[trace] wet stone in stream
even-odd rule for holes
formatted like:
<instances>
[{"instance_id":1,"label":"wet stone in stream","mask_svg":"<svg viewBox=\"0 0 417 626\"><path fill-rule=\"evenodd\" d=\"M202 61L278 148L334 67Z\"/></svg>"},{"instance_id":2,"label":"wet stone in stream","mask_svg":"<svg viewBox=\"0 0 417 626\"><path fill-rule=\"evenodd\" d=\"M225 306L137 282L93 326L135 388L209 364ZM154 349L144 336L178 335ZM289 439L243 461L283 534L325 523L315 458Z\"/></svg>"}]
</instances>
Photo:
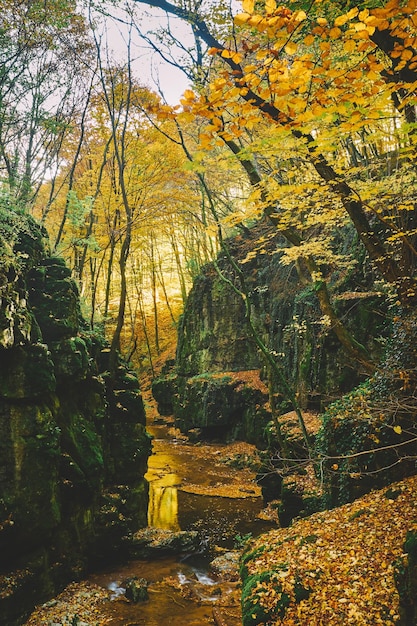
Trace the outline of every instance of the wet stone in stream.
<instances>
[{"instance_id":1,"label":"wet stone in stream","mask_svg":"<svg viewBox=\"0 0 417 626\"><path fill-rule=\"evenodd\" d=\"M214 624L213 615L214 604L227 615L227 626L239 626L241 622L239 589L237 582L222 582L207 573L207 566L204 562L201 566L194 560L192 564L166 557L153 562L135 561L112 572L98 574L91 578L93 583L111 588L113 600L103 605L103 618L109 620L101 622L113 626L130 626L134 624L150 626L200 626ZM136 576L144 577L148 582L149 601L137 604L127 601L122 588L118 587L127 578L132 578ZM117 580L109 581L109 576L117 575Z\"/></svg>"}]
</instances>

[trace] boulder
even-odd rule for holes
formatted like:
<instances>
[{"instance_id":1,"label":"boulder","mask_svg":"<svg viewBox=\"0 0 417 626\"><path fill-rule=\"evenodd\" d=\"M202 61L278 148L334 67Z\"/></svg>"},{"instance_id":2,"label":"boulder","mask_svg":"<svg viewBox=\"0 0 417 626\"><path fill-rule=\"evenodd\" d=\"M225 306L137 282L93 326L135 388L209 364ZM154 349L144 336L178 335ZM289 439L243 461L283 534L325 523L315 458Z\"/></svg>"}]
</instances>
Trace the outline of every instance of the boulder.
<instances>
[{"instance_id":1,"label":"boulder","mask_svg":"<svg viewBox=\"0 0 417 626\"><path fill-rule=\"evenodd\" d=\"M241 551L237 550L229 551L217 557L210 562L210 569L219 579L226 581L235 581L239 580L239 563L241 555Z\"/></svg>"},{"instance_id":2,"label":"boulder","mask_svg":"<svg viewBox=\"0 0 417 626\"><path fill-rule=\"evenodd\" d=\"M148 588L148 580L134 576L122 582L122 585L125 589L125 597L133 603L137 603L146 601L149 599Z\"/></svg>"}]
</instances>

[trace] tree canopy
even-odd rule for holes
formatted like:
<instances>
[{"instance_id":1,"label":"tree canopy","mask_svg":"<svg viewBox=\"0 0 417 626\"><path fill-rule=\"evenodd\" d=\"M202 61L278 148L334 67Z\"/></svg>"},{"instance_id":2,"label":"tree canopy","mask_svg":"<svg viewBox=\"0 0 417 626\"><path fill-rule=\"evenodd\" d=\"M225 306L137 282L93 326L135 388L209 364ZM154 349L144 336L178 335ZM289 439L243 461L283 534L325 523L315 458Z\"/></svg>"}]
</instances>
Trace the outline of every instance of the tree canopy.
<instances>
[{"instance_id":1,"label":"tree canopy","mask_svg":"<svg viewBox=\"0 0 417 626\"><path fill-rule=\"evenodd\" d=\"M120 288L120 279L111 269L126 241L126 262L134 267L137 251L168 247L180 290L184 301L191 276L217 250L216 235L245 227L263 214L272 220L287 242L283 262L296 265L302 279L313 285L321 304L324 321L328 320L349 354L371 372L375 365L347 332L332 307L331 276L336 267L350 268L357 262L351 251L338 249L338 232L352 224L381 281L407 309L415 303L416 220L415 197L416 104L416 1L363 2L289 1L282 3L244 0L239 6L208 2L133 1L117 18L125 30L125 52L115 60L107 40L105 21L113 8L86 3L83 10L52 1L17 6L7 1L2 17L2 57L0 151L4 184L19 201L40 216L50 231L54 247L68 256L92 310L92 324L98 309L105 318L116 302L111 294ZM192 83L178 106L169 106L134 75L138 35L170 63L182 67ZM170 21L158 33L149 29L140 14L154 9L190 25L190 41L180 40ZM135 295L128 289L127 300Z\"/></svg>"}]
</instances>

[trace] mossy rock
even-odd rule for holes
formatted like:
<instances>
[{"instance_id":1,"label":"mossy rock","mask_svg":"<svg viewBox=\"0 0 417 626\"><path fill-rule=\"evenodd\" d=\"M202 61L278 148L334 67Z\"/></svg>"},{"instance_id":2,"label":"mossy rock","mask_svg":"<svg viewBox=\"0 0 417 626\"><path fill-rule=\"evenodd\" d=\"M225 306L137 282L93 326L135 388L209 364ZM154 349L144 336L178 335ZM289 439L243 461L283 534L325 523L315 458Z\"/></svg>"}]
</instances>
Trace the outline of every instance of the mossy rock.
<instances>
[{"instance_id":1,"label":"mossy rock","mask_svg":"<svg viewBox=\"0 0 417 626\"><path fill-rule=\"evenodd\" d=\"M353 390L338 401L329 406L322 418L322 425L315 439L315 449L319 457L328 458L317 469L318 474L324 471L325 503L329 508L344 504L360 497L373 489L380 488L415 473L414 452L413 442L405 446L407 438L406 427L401 428L401 412L393 418L386 409L388 403L378 397L376 379L371 379ZM394 418L399 428L397 433L392 424ZM404 457L401 463L398 462L399 454Z\"/></svg>"},{"instance_id":2,"label":"mossy rock","mask_svg":"<svg viewBox=\"0 0 417 626\"><path fill-rule=\"evenodd\" d=\"M242 590L242 620L243 626L255 626L259 624L269 624L275 619L284 617L286 609L289 605L291 601L290 596L282 591L278 575L276 571L268 571L247 576L243 583ZM268 588L273 585L274 591L279 600L275 603L273 612L266 606L262 604L262 597L268 593Z\"/></svg>"},{"instance_id":3,"label":"mossy rock","mask_svg":"<svg viewBox=\"0 0 417 626\"><path fill-rule=\"evenodd\" d=\"M261 546L254 550L246 549L241 556L239 569L240 577L245 581L248 576L248 572L247 563L259 556L263 554L267 546Z\"/></svg>"},{"instance_id":4,"label":"mossy rock","mask_svg":"<svg viewBox=\"0 0 417 626\"><path fill-rule=\"evenodd\" d=\"M400 599L400 626L410 626L417 623L417 531L408 531L404 547L404 553L394 564L394 571L396 584Z\"/></svg>"},{"instance_id":5,"label":"mossy rock","mask_svg":"<svg viewBox=\"0 0 417 626\"><path fill-rule=\"evenodd\" d=\"M85 486L94 491L99 489L104 479L104 464L102 443L93 424L80 413L75 413L68 414L67 412L65 421L61 421L62 435L62 448L71 458L76 467L82 472L85 482Z\"/></svg>"},{"instance_id":6,"label":"mossy rock","mask_svg":"<svg viewBox=\"0 0 417 626\"><path fill-rule=\"evenodd\" d=\"M324 506L323 497L318 487L317 493L303 491L303 482L299 483L297 480L297 473L283 478L281 489L281 493L279 498L278 511L279 520L281 527L289 527L294 518L305 517L319 511L323 510Z\"/></svg>"},{"instance_id":7,"label":"mossy rock","mask_svg":"<svg viewBox=\"0 0 417 626\"><path fill-rule=\"evenodd\" d=\"M136 424L129 426L121 424L113 424L111 428L110 444L111 466L110 473L113 479L117 481L123 476L123 480L128 483L137 481L138 477L144 474L147 468L147 460L150 453L151 443L151 438L147 433L144 426L140 424Z\"/></svg>"},{"instance_id":8,"label":"mossy rock","mask_svg":"<svg viewBox=\"0 0 417 626\"><path fill-rule=\"evenodd\" d=\"M28 213L19 213L18 217L21 227L17 240L14 245L13 250L21 265L26 271L32 267L41 263L47 255L47 248L48 234L45 228L41 225Z\"/></svg>"},{"instance_id":9,"label":"mossy rock","mask_svg":"<svg viewBox=\"0 0 417 626\"><path fill-rule=\"evenodd\" d=\"M173 397L174 411L176 423L182 431L187 432L193 429L201 429L202 439L242 439L259 445L263 444L263 434L267 424L271 418L270 413L264 409L267 397L261 390L240 380L238 376L233 377L227 372L222 373L208 373L183 380L180 392Z\"/></svg>"},{"instance_id":10,"label":"mossy rock","mask_svg":"<svg viewBox=\"0 0 417 626\"><path fill-rule=\"evenodd\" d=\"M34 317L27 306L24 285L19 284L18 276L15 276L15 270L13 269L0 276L0 287L1 291L0 308L0 349L4 348L8 349L16 346L28 344L31 341L35 342L41 339L39 328Z\"/></svg>"},{"instance_id":11,"label":"mossy rock","mask_svg":"<svg viewBox=\"0 0 417 626\"><path fill-rule=\"evenodd\" d=\"M146 601L149 599L148 588L148 581L145 579L134 576L122 582L126 589L125 597L133 603L137 603Z\"/></svg>"},{"instance_id":12,"label":"mossy rock","mask_svg":"<svg viewBox=\"0 0 417 626\"><path fill-rule=\"evenodd\" d=\"M168 374L168 375L160 377L152 381L152 394L157 403L158 413L163 416L169 416L173 414L174 410L174 403L173 405L174 395L177 390L178 379L176 375L172 374Z\"/></svg>"},{"instance_id":13,"label":"mossy rock","mask_svg":"<svg viewBox=\"0 0 417 626\"><path fill-rule=\"evenodd\" d=\"M110 410L112 419L118 423L139 423L145 426L146 420L142 396L136 390L128 389L115 389L110 396Z\"/></svg>"},{"instance_id":14,"label":"mossy rock","mask_svg":"<svg viewBox=\"0 0 417 626\"><path fill-rule=\"evenodd\" d=\"M47 275L52 278L61 280L67 278L71 276L71 270L67 266L65 260L61 257L49 257L40 262L40 266L47 268Z\"/></svg>"},{"instance_id":15,"label":"mossy rock","mask_svg":"<svg viewBox=\"0 0 417 626\"><path fill-rule=\"evenodd\" d=\"M119 366L116 373L116 378L118 386L124 390L137 391L139 392L139 383L136 373L132 372L125 367Z\"/></svg>"},{"instance_id":16,"label":"mossy rock","mask_svg":"<svg viewBox=\"0 0 417 626\"><path fill-rule=\"evenodd\" d=\"M46 345L42 344L36 344L13 348L0 353L0 396L11 399L26 399L43 397L54 392L56 387L56 381L53 363Z\"/></svg>"},{"instance_id":17,"label":"mossy rock","mask_svg":"<svg viewBox=\"0 0 417 626\"><path fill-rule=\"evenodd\" d=\"M299 603L309 597L311 590L303 586L300 581L296 579L291 584L291 589L286 584L285 591L281 581L285 578L286 571L288 570L288 565L287 564L276 565L274 570L260 572L246 576L243 581L241 598L242 610L242 620L243 626L250 626L274 624L279 620L285 620L286 609L290 606L291 602ZM274 601L271 609L271 603L267 601L272 590Z\"/></svg>"},{"instance_id":18,"label":"mossy rock","mask_svg":"<svg viewBox=\"0 0 417 626\"><path fill-rule=\"evenodd\" d=\"M177 356L177 369L180 376L192 376L204 372L217 372L222 370L237 371L259 367L260 359L252 340L246 324L244 323L245 311L243 300L235 294L232 288L219 278L212 264L208 264L203 270L202 274L196 278L187 300L187 305L179 326Z\"/></svg>"},{"instance_id":19,"label":"mossy rock","mask_svg":"<svg viewBox=\"0 0 417 626\"><path fill-rule=\"evenodd\" d=\"M68 276L60 277L67 274L67 269L60 264L54 263L32 269L28 277L29 304L35 315L42 332L45 341L55 341L65 337L76 336L80 330L81 318L79 295L75 282Z\"/></svg>"},{"instance_id":20,"label":"mossy rock","mask_svg":"<svg viewBox=\"0 0 417 626\"><path fill-rule=\"evenodd\" d=\"M103 374L108 362L109 349L101 334L90 332L81 317L78 290L63 259L46 257L40 228L32 237L24 222L25 234L19 238L19 258L13 259L13 240L0 261L0 548L5 585L0 594L0 623L9 626L21 624L34 605L52 596L71 580L80 577L101 557L108 559L127 547L128 537L147 522L148 485L144 477L150 449L150 439L145 430L145 414L137 378L119 356L115 384L106 386ZM111 492L114 483L119 496L115 516L102 517L100 511L104 486Z\"/></svg>"},{"instance_id":21,"label":"mossy rock","mask_svg":"<svg viewBox=\"0 0 417 626\"><path fill-rule=\"evenodd\" d=\"M95 555L97 559L105 563L109 549L117 551L120 558L121 551L126 558L131 557L130 551L130 539L139 529L147 526L148 484L147 480L143 479L133 485L114 485L104 490L100 500L100 507L95 519L95 528L97 535L95 546Z\"/></svg>"},{"instance_id":22,"label":"mossy rock","mask_svg":"<svg viewBox=\"0 0 417 626\"><path fill-rule=\"evenodd\" d=\"M0 454L0 490L2 497L3 514L10 513L13 525L9 527L1 524L0 541L1 550L5 557L12 545L15 553L39 544L47 538L60 521L58 482L60 446L60 432L53 413L47 405L5 404L0 403L0 429L1 433Z\"/></svg>"},{"instance_id":23,"label":"mossy rock","mask_svg":"<svg viewBox=\"0 0 417 626\"><path fill-rule=\"evenodd\" d=\"M61 382L66 379L71 379L72 382L81 380L86 378L90 368L90 359L85 341L79 337L72 337L67 339L63 339L57 342L50 342L49 345L54 366L55 375L58 381Z\"/></svg>"}]
</instances>

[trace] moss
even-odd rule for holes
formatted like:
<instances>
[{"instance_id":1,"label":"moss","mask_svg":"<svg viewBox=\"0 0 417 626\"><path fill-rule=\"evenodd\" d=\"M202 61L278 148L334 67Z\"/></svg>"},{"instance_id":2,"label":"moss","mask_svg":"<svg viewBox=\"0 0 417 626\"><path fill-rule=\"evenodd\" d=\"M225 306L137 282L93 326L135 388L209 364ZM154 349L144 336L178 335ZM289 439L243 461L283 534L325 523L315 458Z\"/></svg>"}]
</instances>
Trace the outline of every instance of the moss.
<instances>
[{"instance_id":1,"label":"moss","mask_svg":"<svg viewBox=\"0 0 417 626\"><path fill-rule=\"evenodd\" d=\"M387 400L380 396L378 376L362 384L338 401L330 405L322 417L322 425L315 439L315 446L318 456L326 459L317 469L318 474L324 470L325 488L325 504L329 507L340 505L353 500L375 488L381 488L408 475L415 473L415 464L410 459L413 450L412 445L404 446L407 437L405 426L397 433L392 424L401 425L402 414L396 409L396 416L390 415L390 405L392 398ZM399 452L404 458L398 463ZM397 448L398 444L402 446L401 450Z\"/></svg>"},{"instance_id":2,"label":"moss","mask_svg":"<svg viewBox=\"0 0 417 626\"><path fill-rule=\"evenodd\" d=\"M59 448L60 434L51 411L46 405L32 406L22 404L9 406L9 432L0 449L6 465L3 469L10 472L7 483L1 483L2 501L6 511L11 511L14 525L10 531L19 535L19 545L15 545L13 549L16 554L25 547L32 537L36 537L37 543L45 540L57 526L60 520L60 510L58 502L58 488ZM7 554L13 543L9 545L1 545L2 552ZM9 454L10 446L13 450L13 458ZM1 417L5 418L5 411Z\"/></svg>"},{"instance_id":3,"label":"moss","mask_svg":"<svg viewBox=\"0 0 417 626\"><path fill-rule=\"evenodd\" d=\"M319 538L317 535L313 534L311 535L309 535L302 537L301 536L300 545L301 546L305 544L312 544L316 543Z\"/></svg>"},{"instance_id":4,"label":"moss","mask_svg":"<svg viewBox=\"0 0 417 626\"><path fill-rule=\"evenodd\" d=\"M241 557L240 562L240 575L242 579L246 579L248 575L247 563L264 553L266 546L262 546L252 551L249 550L245 551Z\"/></svg>"},{"instance_id":5,"label":"moss","mask_svg":"<svg viewBox=\"0 0 417 626\"><path fill-rule=\"evenodd\" d=\"M64 337L69 337L77 335L80 329L81 321L80 301L77 287L74 281L67 276L63 276L66 272L66 268L54 263L47 264L48 259L45 266L39 267L33 270L28 277L28 286L29 302L41 329L45 341L55 341Z\"/></svg>"},{"instance_id":6,"label":"moss","mask_svg":"<svg viewBox=\"0 0 417 626\"><path fill-rule=\"evenodd\" d=\"M283 619L287 607L289 606L291 599L287 593L283 592L279 580L279 573L276 571L268 571L248 576L243 584L242 591L242 622L244 626L255 626L258 624L272 624L277 617ZM263 596L267 597L268 591L272 586L274 590L274 596L278 600L274 603L273 610L268 606L268 602L263 603ZM281 569L285 569L284 565Z\"/></svg>"},{"instance_id":7,"label":"moss","mask_svg":"<svg viewBox=\"0 0 417 626\"><path fill-rule=\"evenodd\" d=\"M50 342L49 346L54 364L55 375L57 379L70 379L73 381L80 380L86 377L89 370L89 357L86 344L82 338L78 337L73 337L55 342Z\"/></svg>"},{"instance_id":8,"label":"moss","mask_svg":"<svg viewBox=\"0 0 417 626\"><path fill-rule=\"evenodd\" d=\"M0 191L0 268L14 268L19 271L24 267L28 267L37 262L45 255L44 240L46 236L46 232L24 208L20 206L17 200L8 192L3 187Z\"/></svg>"},{"instance_id":9,"label":"moss","mask_svg":"<svg viewBox=\"0 0 417 626\"><path fill-rule=\"evenodd\" d=\"M158 411L160 415L167 416L172 415L174 410L173 405L174 395L177 389L177 375L171 373L167 375L156 379L152 383L152 394L158 405Z\"/></svg>"},{"instance_id":10,"label":"moss","mask_svg":"<svg viewBox=\"0 0 417 626\"><path fill-rule=\"evenodd\" d=\"M417 532L413 531L408 531L407 533L406 540L404 546L404 550L408 553L409 557L409 561L413 566L417 566Z\"/></svg>"},{"instance_id":11,"label":"moss","mask_svg":"<svg viewBox=\"0 0 417 626\"><path fill-rule=\"evenodd\" d=\"M121 423L138 423L145 424L146 419L142 397L136 390L123 389L121 390L114 390L110 398L110 407L112 418Z\"/></svg>"},{"instance_id":12,"label":"moss","mask_svg":"<svg viewBox=\"0 0 417 626\"><path fill-rule=\"evenodd\" d=\"M407 531L406 539L404 546L404 554L395 561L394 566L394 575L400 599L400 622L401 626L407 626L417 623L417 531Z\"/></svg>"},{"instance_id":13,"label":"moss","mask_svg":"<svg viewBox=\"0 0 417 626\"><path fill-rule=\"evenodd\" d=\"M23 347L15 347L7 351L8 359L0 359L0 396L7 398L29 398L44 397L55 391L56 385L53 364L46 346L43 344L36 344Z\"/></svg>"},{"instance_id":14,"label":"moss","mask_svg":"<svg viewBox=\"0 0 417 626\"><path fill-rule=\"evenodd\" d=\"M147 459L150 453L151 442L151 438L146 431L144 426L140 424L131 424L129 425L117 423L111 425L111 430L109 434L110 464L107 468L108 472L107 477L108 480L120 481L122 475L124 482L131 483L136 483L139 477L146 472Z\"/></svg>"},{"instance_id":15,"label":"moss","mask_svg":"<svg viewBox=\"0 0 417 626\"><path fill-rule=\"evenodd\" d=\"M370 513L369 509L363 508L364 509L360 509L348 517L349 521L352 521L364 515L368 515Z\"/></svg>"},{"instance_id":16,"label":"moss","mask_svg":"<svg viewBox=\"0 0 417 626\"><path fill-rule=\"evenodd\" d=\"M218 299L222 299L225 295L229 295L230 287L225 281L216 276L212 283L212 292L211 290L213 300Z\"/></svg>"},{"instance_id":17,"label":"moss","mask_svg":"<svg viewBox=\"0 0 417 626\"><path fill-rule=\"evenodd\" d=\"M387 490L384 495L388 500L394 500L398 498L402 493L402 491L397 489L397 490L391 488Z\"/></svg>"},{"instance_id":18,"label":"moss","mask_svg":"<svg viewBox=\"0 0 417 626\"><path fill-rule=\"evenodd\" d=\"M200 382L201 381L208 381L212 385L218 385L220 386L229 384L233 380L231 376L224 374L212 373L204 372L204 373L194 376L190 381L191 384Z\"/></svg>"},{"instance_id":19,"label":"moss","mask_svg":"<svg viewBox=\"0 0 417 626\"><path fill-rule=\"evenodd\" d=\"M258 624L271 625L277 623L277 618L284 620L286 611L291 602L299 603L310 596L311 590L303 585L297 575L292 584L292 588L288 586L288 581L284 592L281 581L283 576L287 580L286 572L290 569L288 563L276 563L272 570L259 572L249 575L246 566L241 567L241 575L243 583L242 590L242 618L244 626L254 626ZM256 559L259 554L258 550L247 554L247 561ZM306 538L307 542L316 542L317 536Z\"/></svg>"},{"instance_id":20,"label":"moss","mask_svg":"<svg viewBox=\"0 0 417 626\"><path fill-rule=\"evenodd\" d=\"M82 472L87 486L92 489L97 489L104 477L104 465L102 447L101 442L93 425L80 414L75 413L68 416L66 420L62 424L62 446Z\"/></svg>"}]
</instances>

